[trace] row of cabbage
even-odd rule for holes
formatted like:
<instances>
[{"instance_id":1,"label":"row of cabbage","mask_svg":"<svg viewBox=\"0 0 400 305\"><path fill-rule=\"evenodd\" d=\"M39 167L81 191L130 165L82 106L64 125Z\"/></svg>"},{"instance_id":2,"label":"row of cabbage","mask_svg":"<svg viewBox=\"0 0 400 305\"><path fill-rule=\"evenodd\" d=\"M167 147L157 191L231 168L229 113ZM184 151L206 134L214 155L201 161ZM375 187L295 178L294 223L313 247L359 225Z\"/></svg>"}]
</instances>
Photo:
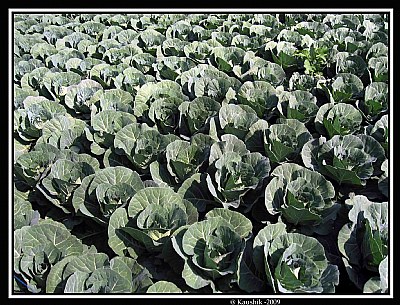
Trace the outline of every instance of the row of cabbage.
<instances>
[{"instance_id":1,"label":"row of cabbage","mask_svg":"<svg viewBox=\"0 0 400 305\"><path fill-rule=\"evenodd\" d=\"M244 293L334 293L336 289L373 293L388 292L388 209L389 161L388 116L389 110L388 21L386 15L362 14L19 14L14 16L14 201L14 291L22 293L209 293L213 292Z\"/></svg>"}]
</instances>

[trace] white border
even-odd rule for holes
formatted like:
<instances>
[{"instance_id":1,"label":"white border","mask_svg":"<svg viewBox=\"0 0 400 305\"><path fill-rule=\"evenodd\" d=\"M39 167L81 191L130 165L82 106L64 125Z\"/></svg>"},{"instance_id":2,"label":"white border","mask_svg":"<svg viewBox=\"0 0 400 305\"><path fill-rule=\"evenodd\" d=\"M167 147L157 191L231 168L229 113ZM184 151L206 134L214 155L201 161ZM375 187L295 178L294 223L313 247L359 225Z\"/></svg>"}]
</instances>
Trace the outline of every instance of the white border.
<instances>
[{"instance_id":1,"label":"white border","mask_svg":"<svg viewBox=\"0 0 400 305\"><path fill-rule=\"evenodd\" d=\"M13 37L12 24L12 13L9 9L8 20L8 87L8 120L9 124L8 129L8 135L11 143L9 143L8 148L8 203L8 231L8 253L9 257L8 264L8 276L9 280L8 285L8 290L9 298L12 293L13 283L12 279L13 273L13 256L9 254L13 248L12 241L13 233L13 200L12 195L13 189L12 180L13 182L12 170L14 157L13 156L12 146L14 145L13 134L13 129L11 124L13 124L13 56L13 42L11 37Z\"/></svg>"},{"instance_id":2,"label":"white border","mask_svg":"<svg viewBox=\"0 0 400 305\"><path fill-rule=\"evenodd\" d=\"M393 210L394 200L394 188L393 175L394 171L393 166L394 151L393 134L394 127L393 123L394 119L392 113L393 113L394 99L394 64L393 66L394 58L394 24L394 15L393 10L390 10L389 39L389 67L390 71L389 78L390 76L389 85L390 89L389 92L390 96L389 113L389 180L389 216L390 245L389 270L389 287L391 291L391 295L393 298L394 288L394 242L393 244L394 236L394 230L393 226L394 222L394 214Z\"/></svg>"},{"instance_id":3,"label":"white border","mask_svg":"<svg viewBox=\"0 0 400 305\"><path fill-rule=\"evenodd\" d=\"M13 115L13 58L12 45L13 30L12 13L45 13L82 12L89 13L93 12L100 13L148 13L152 14L163 13L188 13L192 12L205 13L270 13L292 12L321 13L327 12L338 13L365 13L374 12L389 13L390 24L389 27L390 36L389 49L389 56L390 77L389 84L390 88L389 125L389 171L390 175L389 180L389 186L390 196L389 200L390 214L390 271L389 286L391 291L389 295L364 294L358 295L325 295L317 295L313 294L307 295L290 295L272 294L274 295L246 294L241 295L230 294L196 295L192 294L176 295L163 294L157 295L136 295L132 294L116 295L89 295L85 294L69 295L37 295L33 294L25 295L12 294L13 284L11 280L8 283L8 297L13 299L18 298L22 299L43 298L125 298L148 299L157 299L161 298L170 299L212 299L216 298L231 299L280 299L293 298L297 299L306 298L319 299L323 298L354 299L390 299L394 297L394 271L393 267L394 255L393 239L394 241L393 220L393 211L392 207L394 198L393 175L393 119L390 115L393 111L393 101L394 97L393 82L393 57L394 8L323 8L319 9L315 8L303 9L275 8L271 9L233 8L141 8L134 9L130 8L110 8L106 9L102 8L63 9L13 8L9 8L8 11L8 73L9 77L8 81L9 95L8 93L9 109L8 115L9 125L8 135L12 143L8 148L9 155L8 160L9 183L8 187L9 213L9 231L8 238L9 258L8 262L9 270L9 279L12 279L13 267L13 258L10 254L12 247L12 222L13 216L12 189L12 172L13 158L11 145L13 145L12 129Z\"/></svg>"},{"instance_id":4,"label":"white border","mask_svg":"<svg viewBox=\"0 0 400 305\"><path fill-rule=\"evenodd\" d=\"M56 12L62 13L63 12L101 12L101 11L113 13L117 12L124 13L163 13L196 12L201 13L205 12L224 13L249 13L247 12L256 13L293 12L293 13L300 12L306 12L310 13L317 12L317 13L324 12L334 12L338 13L347 12L389 12L393 15L393 8L345 8L341 9L329 8L323 8L319 9L315 8L306 9L270 8L272 9L242 8L138 8L134 9L128 8L94 8L64 9L66 8L58 9L49 9L27 8L28 9L19 8L15 9L10 7L11 12L25 12L42 13L48 11L51 13Z\"/></svg>"}]
</instances>

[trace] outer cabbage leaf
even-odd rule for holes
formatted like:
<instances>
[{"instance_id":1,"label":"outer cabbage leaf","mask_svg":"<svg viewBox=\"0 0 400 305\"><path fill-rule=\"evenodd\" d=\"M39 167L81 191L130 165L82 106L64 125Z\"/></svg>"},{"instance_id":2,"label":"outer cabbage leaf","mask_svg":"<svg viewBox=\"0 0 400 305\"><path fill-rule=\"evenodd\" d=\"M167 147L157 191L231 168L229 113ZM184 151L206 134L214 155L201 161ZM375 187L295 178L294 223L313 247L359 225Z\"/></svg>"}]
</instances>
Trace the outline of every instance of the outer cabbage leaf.
<instances>
[{"instance_id":1,"label":"outer cabbage leaf","mask_svg":"<svg viewBox=\"0 0 400 305\"><path fill-rule=\"evenodd\" d=\"M283 119L272 125L268 128L264 130L264 145L265 151L271 162L280 163L289 160L295 160L297 157L304 144L309 141L312 137L310 133L303 123L295 119Z\"/></svg>"},{"instance_id":2,"label":"outer cabbage leaf","mask_svg":"<svg viewBox=\"0 0 400 305\"><path fill-rule=\"evenodd\" d=\"M277 105L278 101L275 88L267 82L260 81L250 82L248 81L243 84L239 90L237 96L239 103L249 106L257 112L258 117L263 118L263 117L270 118L274 110Z\"/></svg>"},{"instance_id":3,"label":"outer cabbage leaf","mask_svg":"<svg viewBox=\"0 0 400 305\"><path fill-rule=\"evenodd\" d=\"M277 104L277 108L281 114L283 116L289 119L296 119L303 123L308 123L311 119L315 117L317 113L319 108L317 105L317 98L309 92L302 90L296 90L288 92L284 91L279 94L279 103ZM291 80L294 80L294 77L292 76Z\"/></svg>"},{"instance_id":4,"label":"outer cabbage leaf","mask_svg":"<svg viewBox=\"0 0 400 305\"><path fill-rule=\"evenodd\" d=\"M362 97L364 92L364 87L362 82L360 78L353 74L349 73L338 73L331 81L326 84L321 83L321 87L327 92L330 98L331 102L337 103L344 102L353 102L358 99Z\"/></svg>"},{"instance_id":5,"label":"outer cabbage leaf","mask_svg":"<svg viewBox=\"0 0 400 305\"><path fill-rule=\"evenodd\" d=\"M309 170L297 164L289 163L284 163L274 169L271 175L275 177L270 181L265 190L265 206L270 214L280 214L285 221L296 226L307 235L311 235L314 231L321 235L325 235L329 233L333 222L339 209L339 205L334 203L333 199L335 195L335 191L332 183L327 180L320 173Z\"/></svg>"},{"instance_id":6,"label":"outer cabbage leaf","mask_svg":"<svg viewBox=\"0 0 400 305\"><path fill-rule=\"evenodd\" d=\"M66 213L71 213L72 207L71 201L73 192L80 184L83 178L96 172L95 171L99 170L99 162L94 158L86 154L78 154L75 160L72 161L67 159L58 159L51 167L49 174L41 180L37 187L50 202L61 209Z\"/></svg>"},{"instance_id":7,"label":"outer cabbage leaf","mask_svg":"<svg viewBox=\"0 0 400 305\"><path fill-rule=\"evenodd\" d=\"M368 120L374 120L382 113L386 112L388 109L388 85L383 82L374 82L365 87L365 92L364 99L360 101L357 105L364 113Z\"/></svg>"},{"instance_id":8,"label":"outer cabbage leaf","mask_svg":"<svg viewBox=\"0 0 400 305\"><path fill-rule=\"evenodd\" d=\"M372 80L375 82L387 82L389 78L389 66L388 68L389 63L388 56L382 56L378 57L375 57L371 58L368 62L368 67L372 76Z\"/></svg>"},{"instance_id":9,"label":"outer cabbage leaf","mask_svg":"<svg viewBox=\"0 0 400 305\"><path fill-rule=\"evenodd\" d=\"M323 138L311 140L304 145L301 153L303 161L306 167L319 171L341 184L343 183L355 185L365 185L367 179L375 175L380 169L380 167L385 158L385 152L381 145L373 137L366 135L348 135L342 136L336 135L327 141Z\"/></svg>"},{"instance_id":10,"label":"outer cabbage leaf","mask_svg":"<svg viewBox=\"0 0 400 305\"><path fill-rule=\"evenodd\" d=\"M87 142L86 140L84 131L87 126L84 121L70 116L71 115L60 115L49 120L45 122L42 129L42 133L41 137L37 140L36 144L47 143L52 145L60 149L70 149L76 152L83 152L87 146Z\"/></svg>"},{"instance_id":11,"label":"outer cabbage leaf","mask_svg":"<svg viewBox=\"0 0 400 305\"><path fill-rule=\"evenodd\" d=\"M142 293L152 284L149 272L140 265L132 258L116 256L110 260L106 254L94 252L78 256L70 256L58 262L51 271L47 279L46 293Z\"/></svg>"},{"instance_id":12,"label":"outer cabbage leaf","mask_svg":"<svg viewBox=\"0 0 400 305\"><path fill-rule=\"evenodd\" d=\"M169 188L163 187L146 187L135 194L130 201L127 210L121 207L111 216L108 230L110 247L118 254L122 255L126 250L131 255L136 252L138 246L152 252L159 253L163 252L163 248L169 241L172 234L181 227L186 225L195 223L199 217L196 209L193 204L186 200Z\"/></svg>"},{"instance_id":13,"label":"outer cabbage leaf","mask_svg":"<svg viewBox=\"0 0 400 305\"><path fill-rule=\"evenodd\" d=\"M150 166L150 170L153 180L159 183L160 185L164 183L172 187L176 184L180 185L182 183L188 178L199 171L202 166L208 159L211 146L214 142L210 136L202 134L197 134L192 137L190 142L181 140L176 140L168 144L165 149L165 158L158 158L157 164L153 164Z\"/></svg>"},{"instance_id":14,"label":"outer cabbage leaf","mask_svg":"<svg viewBox=\"0 0 400 305\"><path fill-rule=\"evenodd\" d=\"M202 97L204 96L196 98L189 102L184 102L180 104L178 108L180 113L179 124L179 131L181 135L189 136L194 134L198 132L208 133L209 129L209 122L212 117L218 114L221 107L220 104L213 99L209 97Z\"/></svg>"},{"instance_id":15,"label":"outer cabbage leaf","mask_svg":"<svg viewBox=\"0 0 400 305\"><path fill-rule=\"evenodd\" d=\"M156 78L159 80L165 79L174 80L181 74L185 71L187 71L196 66L196 64L191 60L185 57L171 56L166 56L168 57L157 58L156 63L152 65L156 73Z\"/></svg>"},{"instance_id":16,"label":"outer cabbage leaf","mask_svg":"<svg viewBox=\"0 0 400 305\"><path fill-rule=\"evenodd\" d=\"M387 158L383 163L382 161L381 171L382 169L383 173L379 179L378 182L378 187L381 192L384 196L389 197L389 168L388 170L389 162Z\"/></svg>"},{"instance_id":17,"label":"outer cabbage leaf","mask_svg":"<svg viewBox=\"0 0 400 305\"><path fill-rule=\"evenodd\" d=\"M125 155L140 172L148 172L150 164L157 159L158 155L165 150L166 146L177 138L175 135L163 135L155 128L150 127L144 123L133 123L127 125L118 132L115 137L114 144L117 153Z\"/></svg>"},{"instance_id":18,"label":"outer cabbage leaf","mask_svg":"<svg viewBox=\"0 0 400 305\"><path fill-rule=\"evenodd\" d=\"M151 104L156 100L160 99L171 98L178 98L182 100L186 99L182 92L181 88L179 84L173 81L169 80L163 80L156 83L146 83L138 90L134 100L134 114L139 117L140 116L145 116L149 109Z\"/></svg>"},{"instance_id":19,"label":"outer cabbage leaf","mask_svg":"<svg viewBox=\"0 0 400 305\"><path fill-rule=\"evenodd\" d=\"M42 291L46 288L46 280L51 270L55 264L64 258L74 255L80 255L87 250L87 246L84 246L81 241L69 232L63 224L49 219L45 219L32 226L25 226L14 231L14 272L23 278L27 285L28 290L35 293Z\"/></svg>"},{"instance_id":20,"label":"outer cabbage leaf","mask_svg":"<svg viewBox=\"0 0 400 305\"><path fill-rule=\"evenodd\" d=\"M86 138L92 143L91 148L92 153L98 155L102 155L105 151L105 149L112 146L117 133L121 130L126 126L132 123L136 123L136 117L132 114L115 110L109 109L100 112L92 116L91 121L91 126L85 129Z\"/></svg>"},{"instance_id":21,"label":"outer cabbage leaf","mask_svg":"<svg viewBox=\"0 0 400 305\"><path fill-rule=\"evenodd\" d=\"M214 61L219 70L224 72L228 72L232 71L233 67L242 63L243 57L245 53L246 52L242 49L237 47L215 47L212 52L211 55L212 60Z\"/></svg>"},{"instance_id":22,"label":"outer cabbage leaf","mask_svg":"<svg viewBox=\"0 0 400 305\"><path fill-rule=\"evenodd\" d=\"M231 104L223 104L219 111L218 121L220 128L219 134L231 134L241 139L244 139L249 130L250 126L257 122L259 119L255 110L249 106L245 105L237 104L239 105Z\"/></svg>"},{"instance_id":23,"label":"outer cabbage leaf","mask_svg":"<svg viewBox=\"0 0 400 305\"><path fill-rule=\"evenodd\" d=\"M128 67L119 74L115 79L114 83L116 87L116 88L121 89L130 93L133 95L135 95L141 86L145 84L147 81L145 74L141 71L136 68L132 67Z\"/></svg>"},{"instance_id":24,"label":"outer cabbage leaf","mask_svg":"<svg viewBox=\"0 0 400 305\"><path fill-rule=\"evenodd\" d=\"M62 151L52 145L48 144L37 144L34 149L26 153L19 156L16 160L14 167L14 176L23 181L30 187L34 187L48 172L53 163L58 159L66 158L66 151Z\"/></svg>"},{"instance_id":25,"label":"outer cabbage leaf","mask_svg":"<svg viewBox=\"0 0 400 305\"><path fill-rule=\"evenodd\" d=\"M276 237L268 246L264 246L264 254L266 262L270 267L272 276L271 282L275 282L276 288L279 292L288 293L335 293L335 288L339 283L339 271L337 266L329 263L326 257L324 247L315 238L296 233L285 233Z\"/></svg>"},{"instance_id":26,"label":"outer cabbage leaf","mask_svg":"<svg viewBox=\"0 0 400 305\"><path fill-rule=\"evenodd\" d=\"M263 180L269 175L270 169L269 159L256 152L250 153L243 142L233 135L227 134L222 136L220 141L213 144L210 151L208 174L206 179L209 190L216 200L222 204L226 208L231 207L238 208L242 202L243 206L246 201L242 198L251 190L255 191L262 186Z\"/></svg>"},{"instance_id":27,"label":"outer cabbage leaf","mask_svg":"<svg viewBox=\"0 0 400 305\"><path fill-rule=\"evenodd\" d=\"M72 203L76 213L79 211L81 215L84 215L103 225L107 225L110 217L117 208L125 206L129 203L130 198L138 191L143 188L143 184L138 174L128 168L120 166L110 167L99 170L92 174L83 178L80 186L76 188L72 198Z\"/></svg>"},{"instance_id":28,"label":"outer cabbage leaf","mask_svg":"<svg viewBox=\"0 0 400 305\"><path fill-rule=\"evenodd\" d=\"M295 67L298 65L298 61L295 55L297 50L296 46L293 43L285 41L281 41L277 43L275 42L270 42L265 45L265 49L270 51L273 59L275 63L279 64L282 68L286 69L291 67Z\"/></svg>"},{"instance_id":29,"label":"outer cabbage leaf","mask_svg":"<svg viewBox=\"0 0 400 305\"><path fill-rule=\"evenodd\" d=\"M356 133L361 127L363 120L362 115L358 109L353 106L349 104L343 103L329 103L321 106L318 111L314 120L316 129L320 134L329 136L330 139L335 135L339 135L343 136L347 134L352 134Z\"/></svg>"},{"instance_id":30,"label":"outer cabbage leaf","mask_svg":"<svg viewBox=\"0 0 400 305\"><path fill-rule=\"evenodd\" d=\"M388 274L383 269L385 268L380 264L387 258L388 252L388 202L372 202L362 195L351 196L346 202L351 208L348 215L350 222L344 225L339 232L338 239L338 243L339 249L343 256L343 260L350 279L359 289L366 289L365 285L369 286L372 283L367 283L372 274L381 274L381 282L388 281Z\"/></svg>"},{"instance_id":31,"label":"outer cabbage leaf","mask_svg":"<svg viewBox=\"0 0 400 305\"><path fill-rule=\"evenodd\" d=\"M388 120L389 118L387 114L383 115L380 119L376 121L372 128L367 128L369 134L377 140L385 150L386 154L388 154L389 144L389 122Z\"/></svg>"},{"instance_id":32,"label":"outer cabbage leaf","mask_svg":"<svg viewBox=\"0 0 400 305\"><path fill-rule=\"evenodd\" d=\"M33 141L38 139L42 134L42 130L45 123L53 118L66 114L65 108L60 104L54 101L48 100L42 96L32 97L31 96L26 98L23 102L25 108L18 109L14 111L14 122L15 130L18 134L21 139L25 141Z\"/></svg>"},{"instance_id":33,"label":"outer cabbage leaf","mask_svg":"<svg viewBox=\"0 0 400 305\"><path fill-rule=\"evenodd\" d=\"M182 293L181 289L174 284L174 283L166 281L158 281L147 289L146 293L164 293L162 294L169 293Z\"/></svg>"},{"instance_id":34,"label":"outer cabbage leaf","mask_svg":"<svg viewBox=\"0 0 400 305\"><path fill-rule=\"evenodd\" d=\"M29 226L36 225L40 219L40 215L38 211L33 209L31 204L28 200L27 196L18 196L19 191L14 187L13 216L14 216L13 221L13 227L14 231L21 228L25 226Z\"/></svg>"},{"instance_id":35,"label":"outer cabbage leaf","mask_svg":"<svg viewBox=\"0 0 400 305\"><path fill-rule=\"evenodd\" d=\"M251 235L252 226L250 221L244 216L237 212L231 211L227 209L220 209L216 208L205 215L206 219L195 223L183 229L172 237L173 248L184 261L184 266L182 271L182 276L188 286L195 289L200 289L209 285L213 291L226 291L230 289L230 283L236 281L236 273L239 266L238 261L240 255L244 249L246 241Z\"/></svg>"}]
</instances>

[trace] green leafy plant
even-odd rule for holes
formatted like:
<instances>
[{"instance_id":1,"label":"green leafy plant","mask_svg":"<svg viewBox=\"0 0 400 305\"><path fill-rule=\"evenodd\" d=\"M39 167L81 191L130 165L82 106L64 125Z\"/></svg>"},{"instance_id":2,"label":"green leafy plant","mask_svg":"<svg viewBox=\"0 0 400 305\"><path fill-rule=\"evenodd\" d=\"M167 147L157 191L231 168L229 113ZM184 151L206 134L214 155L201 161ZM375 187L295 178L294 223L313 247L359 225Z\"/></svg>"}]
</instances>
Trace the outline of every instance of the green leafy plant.
<instances>
[{"instance_id":1,"label":"green leafy plant","mask_svg":"<svg viewBox=\"0 0 400 305\"><path fill-rule=\"evenodd\" d=\"M304 60L303 64L305 69L305 73L311 75L323 75L323 70L326 66L328 62L329 48L325 46L318 48L311 45L309 49L299 50L294 54L298 57Z\"/></svg>"},{"instance_id":2,"label":"green leafy plant","mask_svg":"<svg viewBox=\"0 0 400 305\"><path fill-rule=\"evenodd\" d=\"M12 195L9 204L13 230L12 294L25 297L71 294L127 294L159 296L165 294L279 295L284 294L391 294L394 289L389 272L392 257L390 244L395 238L389 218L393 213L391 110L392 57L388 49L392 44L391 11L350 13L281 12L149 12L63 12L11 11L13 29L9 38L13 60L9 83L12 119L12 177L9 182Z\"/></svg>"}]
</instances>

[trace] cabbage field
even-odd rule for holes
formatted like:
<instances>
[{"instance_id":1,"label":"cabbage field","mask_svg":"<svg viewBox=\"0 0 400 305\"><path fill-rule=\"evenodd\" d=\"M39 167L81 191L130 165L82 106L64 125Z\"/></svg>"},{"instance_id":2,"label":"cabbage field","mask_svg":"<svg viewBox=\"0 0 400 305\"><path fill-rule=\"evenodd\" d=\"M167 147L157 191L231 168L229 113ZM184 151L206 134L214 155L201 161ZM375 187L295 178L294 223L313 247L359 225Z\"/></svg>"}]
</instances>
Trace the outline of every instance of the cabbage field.
<instances>
[{"instance_id":1,"label":"cabbage field","mask_svg":"<svg viewBox=\"0 0 400 305\"><path fill-rule=\"evenodd\" d=\"M165 293L210 294L216 293L271 295L287 294L340 294L389 293L390 212L389 179L389 67L389 14L225 13L21 13L13 13L13 82L12 116L13 120L12 220L13 241L12 294L114 293L143 294Z\"/></svg>"}]
</instances>

